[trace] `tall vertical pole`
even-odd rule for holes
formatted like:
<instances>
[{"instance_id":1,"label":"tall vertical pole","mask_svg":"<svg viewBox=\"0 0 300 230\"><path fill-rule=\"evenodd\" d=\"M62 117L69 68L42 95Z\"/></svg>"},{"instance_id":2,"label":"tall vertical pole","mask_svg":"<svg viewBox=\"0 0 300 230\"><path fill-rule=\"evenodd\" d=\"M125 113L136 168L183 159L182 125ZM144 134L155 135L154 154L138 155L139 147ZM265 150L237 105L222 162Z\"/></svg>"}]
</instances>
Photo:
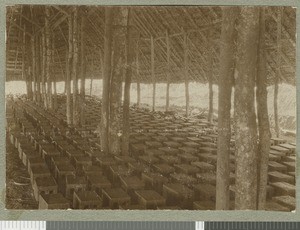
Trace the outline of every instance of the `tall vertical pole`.
<instances>
[{"instance_id":1,"label":"tall vertical pole","mask_svg":"<svg viewBox=\"0 0 300 230\"><path fill-rule=\"evenodd\" d=\"M257 206L259 210L265 210L266 199L267 193L268 171L269 156L270 148L270 136L271 138L269 119L268 110L268 106L267 99L268 101L267 80L267 70L265 40L265 7L260 7L260 26L258 58L256 85L257 83L256 92L257 111L259 136L258 153L258 199L257 197L258 206Z\"/></svg>"},{"instance_id":2,"label":"tall vertical pole","mask_svg":"<svg viewBox=\"0 0 300 230\"><path fill-rule=\"evenodd\" d=\"M169 111L169 95L170 89L169 91L170 87L170 70L171 72L170 67L170 47L169 34L167 30L166 34L166 38L167 54L167 71L166 69L167 76L167 80L166 97L166 111Z\"/></svg>"},{"instance_id":3,"label":"tall vertical pole","mask_svg":"<svg viewBox=\"0 0 300 230\"><path fill-rule=\"evenodd\" d=\"M52 86L50 72L51 55L50 36L50 24L49 26L50 11L49 6L45 6L45 16L46 14L45 21L45 42L46 48L45 46L46 51L45 58L46 56L45 71L45 75L47 82L47 99L48 103L47 104L49 109L52 109Z\"/></svg>"},{"instance_id":4,"label":"tall vertical pole","mask_svg":"<svg viewBox=\"0 0 300 230\"><path fill-rule=\"evenodd\" d=\"M281 43L282 17L282 7L278 7L277 13L278 17L277 22L277 62L275 78L274 85L274 115L275 129L275 133L276 137L279 137L280 133L279 127L278 108L278 101L279 81L281 74Z\"/></svg>"},{"instance_id":5,"label":"tall vertical pole","mask_svg":"<svg viewBox=\"0 0 300 230\"><path fill-rule=\"evenodd\" d=\"M154 54L155 56L154 49L154 39L152 35L151 37L151 74L153 86L153 98L152 111L155 111L155 105L156 91L156 87L155 70L155 58Z\"/></svg>"},{"instance_id":6,"label":"tall vertical pole","mask_svg":"<svg viewBox=\"0 0 300 230\"><path fill-rule=\"evenodd\" d=\"M70 126L73 122L72 114L71 97L71 85L72 73L72 69L73 49L73 16L74 15L70 14L68 20L68 27L69 25L68 32L68 57L67 64L66 79L65 83L66 95L66 106L67 104L66 112L68 126L69 124Z\"/></svg>"},{"instance_id":7,"label":"tall vertical pole","mask_svg":"<svg viewBox=\"0 0 300 230\"><path fill-rule=\"evenodd\" d=\"M139 67L140 69L139 62L139 41L137 42L136 57L136 72L137 78L136 76L137 80L136 79L137 83L137 107L140 107L141 96L140 81L140 71Z\"/></svg>"},{"instance_id":8,"label":"tall vertical pole","mask_svg":"<svg viewBox=\"0 0 300 230\"><path fill-rule=\"evenodd\" d=\"M208 65L207 74L209 89L209 103L208 118L208 122L212 122L213 118L213 47L212 36L212 32L213 31L209 30L207 40L209 52L208 50Z\"/></svg>"},{"instance_id":9,"label":"tall vertical pole","mask_svg":"<svg viewBox=\"0 0 300 230\"><path fill-rule=\"evenodd\" d=\"M220 66L218 82L218 86L219 92L218 96L219 100L218 107L218 131L217 154L216 191L216 210L229 210L229 203L230 169L230 151L231 129L231 100L233 81L234 76L235 56L236 55L235 48L236 35L235 28L235 22L239 12L238 7L224 7L222 10L222 24L220 40L222 44L220 48Z\"/></svg>"},{"instance_id":10,"label":"tall vertical pole","mask_svg":"<svg viewBox=\"0 0 300 230\"><path fill-rule=\"evenodd\" d=\"M75 126L79 124L79 119L78 96L78 6L73 6L75 7L73 19L73 72L72 70L73 78L73 125L75 125Z\"/></svg>"},{"instance_id":11,"label":"tall vertical pole","mask_svg":"<svg viewBox=\"0 0 300 230\"><path fill-rule=\"evenodd\" d=\"M188 68L189 70L188 63L188 47L187 38L187 34L188 33L184 32L184 42L183 46L184 50L184 72L185 89L186 107L186 117L190 116L189 115L189 73Z\"/></svg>"}]
</instances>

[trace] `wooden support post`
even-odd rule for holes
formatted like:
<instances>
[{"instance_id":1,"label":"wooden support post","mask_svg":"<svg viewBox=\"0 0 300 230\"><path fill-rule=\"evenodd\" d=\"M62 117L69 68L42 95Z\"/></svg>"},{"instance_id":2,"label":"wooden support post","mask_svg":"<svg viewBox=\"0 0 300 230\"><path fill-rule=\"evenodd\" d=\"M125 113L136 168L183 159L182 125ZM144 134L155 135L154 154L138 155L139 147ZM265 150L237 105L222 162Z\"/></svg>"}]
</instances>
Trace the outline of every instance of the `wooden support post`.
<instances>
[{"instance_id":1,"label":"wooden support post","mask_svg":"<svg viewBox=\"0 0 300 230\"><path fill-rule=\"evenodd\" d=\"M126 52L125 52L127 56L126 61L126 66L127 66L125 74L125 82L124 93L123 114L123 121L122 150L122 154L124 155L128 155L129 153L129 147L130 125L130 120L129 122L130 114L130 91L132 74L133 56L133 51L134 49L132 36L133 38L132 17L132 9L128 7L128 14L126 40Z\"/></svg>"},{"instance_id":2,"label":"wooden support post","mask_svg":"<svg viewBox=\"0 0 300 230\"><path fill-rule=\"evenodd\" d=\"M67 121L68 125L71 125L73 121L72 115L71 98L71 88L72 70L72 66L73 60L72 62L73 56L73 14L71 14L68 19L68 56L66 74L66 79L65 83L66 93L66 111Z\"/></svg>"},{"instance_id":3,"label":"wooden support post","mask_svg":"<svg viewBox=\"0 0 300 230\"><path fill-rule=\"evenodd\" d=\"M86 70L86 48L85 33L84 31L86 20L84 15L82 15L81 20L81 56L81 82L80 93L82 100L84 100L85 94L85 88Z\"/></svg>"},{"instance_id":4,"label":"wooden support post","mask_svg":"<svg viewBox=\"0 0 300 230\"><path fill-rule=\"evenodd\" d=\"M86 21L85 15L82 15L81 18L81 25L80 30L81 38L80 36L81 42L81 50L80 55L81 73L80 90L80 94L79 107L81 108L84 106L85 100L85 88L86 70L86 47L85 34L84 30ZM79 109L80 117L80 123L82 126L85 122L84 115L85 114L83 110L82 109Z\"/></svg>"},{"instance_id":5,"label":"wooden support post","mask_svg":"<svg viewBox=\"0 0 300 230\"><path fill-rule=\"evenodd\" d=\"M22 39L22 79L25 81L26 85L26 90L27 98L29 98L28 82L27 78L26 67L26 55L25 57L26 53L26 34L25 32L26 28L24 24L24 29Z\"/></svg>"},{"instance_id":6,"label":"wooden support post","mask_svg":"<svg viewBox=\"0 0 300 230\"><path fill-rule=\"evenodd\" d=\"M41 49L42 53L42 93L44 108L48 108L48 102L46 92L47 92L46 85L46 43L45 34L45 30L44 28L42 35Z\"/></svg>"},{"instance_id":7,"label":"wooden support post","mask_svg":"<svg viewBox=\"0 0 300 230\"><path fill-rule=\"evenodd\" d=\"M154 39L152 35L151 37L151 74L153 86L153 96L152 111L155 111L155 105L156 91L156 87L155 70L155 61L154 44Z\"/></svg>"},{"instance_id":8,"label":"wooden support post","mask_svg":"<svg viewBox=\"0 0 300 230\"><path fill-rule=\"evenodd\" d=\"M92 69L91 67L92 71L90 82L90 96L92 96L93 82L93 81L95 70L94 57L92 60Z\"/></svg>"},{"instance_id":9,"label":"wooden support post","mask_svg":"<svg viewBox=\"0 0 300 230\"><path fill-rule=\"evenodd\" d=\"M72 71L73 83L73 125L76 126L79 124L79 117L78 98L78 6L74 6L73 25L73 67Z\"/></svg>"},{"instance_id":10,"label":"wooden support post","mask_svg":"<svg viewBox=\"0 0 300 230\"><path fill-rule=\"evenodd\" d=\"M52 103L52 86L50 73L51 55L50 35L50 24L49 26L50 11L49 6L45 6L45 16L46 14L45 21L45 42L46 48L45 46L46 51L45 56L46 60L45 67L45 77L47 81L47 98L48 104L47 102L48 107L46 108L51 109L52 109L53 104Z\"/></svg>"},{"instance_id":11,"label":"wooden support post","mask_svg":"<svg viewBox=\"0 0 300 230\"><path fill-rule=\"evenodd\" d=\"M105 8L105 17L104 40L104 49L103 72L103 89L102 93L101 124L100 136L101 146L101 150L105 152L106 153L108 153L109 147L108 149L109 141L108 143L109 111L109 92L110 88L111 70L112 62L111 64L112 48L112 22L113 18L114 8L110 7L106 7L108 8Z\"/></svg>"},{"instance_id":12,"label":"wooden support post","mask_svg":"<svg viewBox=\"0 0 300 230\"><path fill-rule=\"evenodd\" d=\"M277 58L276 65L277 63L276 70L274 84L274 115L275 133L276 137L279 137L280 135L279 121L278 114L278 101L279 81L281 74L281 40L282 20L282 7L278 7L277 16L278 14L277 25Z\"/></svg>"},{"instance_id":13,"label":"wooden support post","mask_svg":"<svg viewBox=\"0 0 300 230\"><path fill-rule=\"evenodd\" d=\"M52 41L51 45L52 45L51 49L51 53L52 67L53 65L52 69L52 73L53 89L53 108L56 112L57 108L57 93L56 80L57 82L55 70L54 68L55 64L55 49L56 51L55 47L54 36L55 38L53 31L52 33Z\"/></svg>"},{"instance_id":14,"label":"wooden support post","mask_svg":"<svg viewBox=\"0 0 300 230\"><path fill-rule=\"evenodd\" d=\"M257 62L257 51L259 28L259 11L257 7L242 7L239 19L240 24L238 33L237 42L236 72L235 77L234 106L235 130L235 143L236 159L235 182L235 210L255 210L257 207L257 128L254 101L254 93Z\"/></svg>"},{"instance_id":15,"label":"wooden support post","mask_svg":"<svg viewBox=\"0 0 300 230\"><path fill-rule=\"evenodd\" d=\"M169 111L169 95L170 89L169 91L170 87L170 70L171 72L170 65L170 44L168 30L166 33L166 38L167 54L167 68L166 72L167 76L167 80L166 97L166 111Z\"/></svg>"},{"instance_id":16,"label":"wooden support post","mask_svg":"<svg viewBox=\"0 0 300 230\"><path fill-rule=\"evenodd\" d=\"M188 33L184 32L184 38L183 42L184 42L183 46L184 52L184 73L185 88L186 106L186 117L190 116L189 115L189 82L188 59L188 49L187 38L187 34Z\"/></svg>"},{"instance_id":17,"label":"wooden support post","mask_svg":"<svg viewBox=\"0 0 300 230\"><path fill-rule=\"evenodd\" d=\"M37 69L36 66L36 55L35 42L35 38L33 37L31 37L31 45L32 61L32 71L33 87L33 100L36 101L37 101L37 94L36 83L37 85L36 76L37 78L36 69Z\"/></svg>"},{"instance_id":18,"label":"wooden support post","mask_svg":"<svg viewBox=\"0 0 300 230\"><path fill-rule=\"evenodd\" d=\"M258 49L258 63L256 85L257 83L256 94L257 107L258 127L259 134L258 155L258 177L258 196L257 200L258 204L257 208L260 210L265 210L266 199L267 193L268 169L269 156L270 148L270 139L271 137L269 119L267 101L268 97L267 96L267 70L265 40L265 7L260 7L260 27Z\"/></svg>"},{"instance_id":19,"label":"wooden support post","mask_svg":"<svg viewBox=\"0 0 300 230\"><path fill-rule=\"evenodd\" d=\"M125 55L125 47L126 33L123 28L127 26L128 10L126 7L120 7L115 10L114 24L113 24L115 28L113 34L113 62L112 66L113 66L110 85L110 111L109 134L109 153L115 155L120 154L121 148L120 135L119 135L121 127L120 112L120 99L122 95L122 83L124 71Z\"/></svg>"},{"instance_id":20,"label":"wooden support post","mask_svg":"<svg viewBox=\"0 0 300 230\"><path fill-rule=\"evenodd\" d=\"M35 54L37 57L37 59L35 59L36 65L36 75L37 91L37 101L39 105L41 102L41 80L40 82L41 74L41 67L40 46L40 41L39 37L35 37L35 45L34 45L36 49L34 50L36 51Z\"/></svg>"},{"instance_id":21,"label":"wooden support post","mask_svg":"<svg viewBox=\"0 0 300 230\"><path fill-rule=\"evenodd\" d=\"M211 30L208 30L208 35L207 39L208 45L208 63L207 68L208 66L207 73L208 82L209 90L209 101L208 118L208 122L210 122L210 124L213 120L213 47L212 34Z\"/></svg>"},{"instance_id":22,"label":"wooden support post","mask_svg":"<svg viewBox=\"0 0 300 230\"><path fill-rule=\"evenodd\" d=\"M235 22L239 12L238 7L224 7L222 10L222 21L221 36L220 40L222 44L220 48L220 74L218 80L219 97L218 110L218 131L217 154L216 193L216 210L229 210L229 205L230 165L230 150L231 128L231 118L230 114L231 106L231 98L234 74L235 56L235 43L236 37L235 26Z\"/></svg>"},{"instance_id":23,"label":"wooden support post","mask_svg":"<svg viewBox=\"0 0 300 230\"><path fill-rule=\"evenodd\" d=\"M141 97L140 81L139 62L139 41L137 42L136 57L136 69L137 81L136 79L137 83L137 105L138 109L140 107Z\"/></svg>"}]
</instances>

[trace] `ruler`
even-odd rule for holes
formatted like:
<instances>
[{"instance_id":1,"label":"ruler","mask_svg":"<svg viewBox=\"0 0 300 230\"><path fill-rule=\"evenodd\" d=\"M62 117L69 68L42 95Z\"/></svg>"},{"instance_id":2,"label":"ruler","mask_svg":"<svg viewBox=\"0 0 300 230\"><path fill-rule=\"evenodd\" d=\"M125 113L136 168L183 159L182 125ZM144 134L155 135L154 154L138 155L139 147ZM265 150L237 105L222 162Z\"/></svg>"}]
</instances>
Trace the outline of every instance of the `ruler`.
<instances>
[{"instance_id":1,"label":"ruler","mask_svg":"<svg viewBox=\"0 0 300 230\"><path fill-rule=\"evenodd\" d=\"M201 221L191 222L193 221L185 222L157 221L158 222L144 221L102 221L54 221L0 221L0 230L300 230L300 222L205 222Z\"/></svg>"}]
</instances>

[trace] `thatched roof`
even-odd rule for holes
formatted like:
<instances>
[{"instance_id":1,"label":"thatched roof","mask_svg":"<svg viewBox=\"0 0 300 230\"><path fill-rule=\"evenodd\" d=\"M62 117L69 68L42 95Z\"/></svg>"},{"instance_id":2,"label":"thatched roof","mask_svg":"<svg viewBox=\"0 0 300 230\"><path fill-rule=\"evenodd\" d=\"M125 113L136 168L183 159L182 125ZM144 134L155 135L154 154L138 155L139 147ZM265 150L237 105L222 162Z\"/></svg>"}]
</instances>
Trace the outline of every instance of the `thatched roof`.
<instances>
[{"instance_id":1,"label":"thatched roof","mask_svg":"<svg viewBox=\"0 0 300 230\"><path fill-rule=\"evenodd\" d=\"M208 43L213 42L213 75L216 83L219 73L219 64L220 36L222 20L222 7L216 6L136 6L133 12L133 26L135 30L136 48L139 59L139 76L134 65L134 82L138 76L144 82L151 82L151 76L150 69L151 37L153 37L155 46L155 75L157 82L163 82L167 80L166 71L167 62L166 47L166 34L169 33L171 54L171 82L180 82L184 80L183 71L183 36L186 32L188 37L189 77L191 81L207 82L206 74L211 69L207 67L207 60L210 52ZM41 33L45 22L45 6L35 5L16 5L7 7L6 23L7 33L7 49L6 74L7 80L22 79L22 40L24 28L26 32L26 43L30 48L30 38ZM87 23L84 29L87 40L88 77L101 78L101 60L103 56L104 34L104 6L80 6L80 15L86 15ZM295 68L296 9L291 7L283 7L281 21L281 34L280 44L281 48L280 61L281 81L295 85ZM55 42L55 64L51 67L58 79L62 79L66 68L66 54L68 47L68 15L72 12L73 6L65 6L51 5L50 25ZM271 84L275 75L278 61L277 33L279 13L277 7L266 7L266 37L267 51L268 77ZM25 60L30 61L30 51Z\"/></svg>"}]
</instances>

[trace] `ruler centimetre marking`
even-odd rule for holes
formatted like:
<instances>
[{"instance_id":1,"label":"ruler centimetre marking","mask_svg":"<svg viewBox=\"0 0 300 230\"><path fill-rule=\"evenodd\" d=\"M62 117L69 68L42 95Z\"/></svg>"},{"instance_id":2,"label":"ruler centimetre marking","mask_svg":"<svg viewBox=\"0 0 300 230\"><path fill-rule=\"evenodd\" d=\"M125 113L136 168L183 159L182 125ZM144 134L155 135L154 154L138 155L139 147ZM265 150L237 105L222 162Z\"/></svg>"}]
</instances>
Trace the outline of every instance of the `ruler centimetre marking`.
<instances>
[{"instance_id":1,"label":"ruler centimetre marking","mask_svg":"<svg viewBox=\"0 0 300 230\"><path fill-rule=\"evenodd\" d=\"M0 221L0 230L300 230L300 222L227 222L210 222L198 221L194 222L190 221L184 222L158 221L85 221Z\"/></svg>"}]
</instances>

